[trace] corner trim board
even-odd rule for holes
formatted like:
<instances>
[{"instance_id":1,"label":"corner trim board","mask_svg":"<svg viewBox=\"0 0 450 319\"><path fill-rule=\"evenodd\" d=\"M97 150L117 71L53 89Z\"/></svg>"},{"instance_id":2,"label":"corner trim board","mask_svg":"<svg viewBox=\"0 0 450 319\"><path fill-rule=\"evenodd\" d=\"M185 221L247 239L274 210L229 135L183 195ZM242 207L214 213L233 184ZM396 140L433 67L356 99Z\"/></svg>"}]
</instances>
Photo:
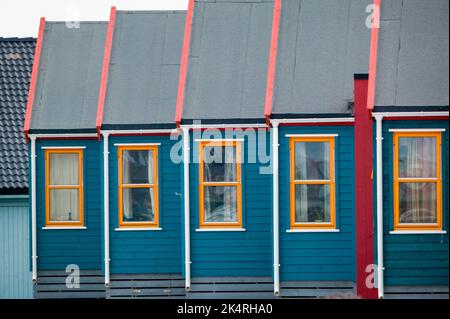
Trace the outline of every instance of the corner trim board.
<instances>
[{"instance_id":1,"label":"corner trim board","mask_svg":"<svg viewBox=\"0 0 450 319\"><path fill-rule=\"evenodd\" d=\"M194 8L195 4L194 0L189 0L188 7L185 24L183 44L181 55L180 72L179 77L177 99L176 103L175 120L177 127L181 123L182 113L184 100L186 79L187 77L187 71L189 56L191 37L192 24L194 12Z\"/></svg>"},{"instance_id":2,"label":"corner trim board","mask_svg":"<svg viewBox=\"0 0 450 319\"><path fill-rule=\"evenodd\" d=\"M275 0L274 3L273 15L272 24L270 46L268 68L267 82L265 99L265 103L264 114L267 120L270 121L270 116L272 111L273 101L274 86L276 66L277 56L278 41L280 20L281 10L281 0Z\"/></svg>"},{"instance_id":3,"label":"corner trim board","mask_svg":"<svg viewBox=\"0 0 450 319\"><path fill-rule=\"evenodd\" d=\"M29 89L28 99L26 109L25 119L24 126L24 131L26 139L28 139L28 133L30 129L32 110L34 102L35 93L38 74L39 68L40 59L42 48L43 39L45 28L45 23L46 21L44 17L40 17L40 22L37 42L36 43L34 58Z\"/></svg>"},{"instance_id":4,"label":"corner trim board","mask_svg":"<svg viewBox=\"0 0 450 319\"><path fill-rule=\"evenodd\" d=\"M104 52L100 88L98 98L96 122L97 136L100 137L100 129L102 124L106 94L107 85L111 53L115 24L116 10L116 6L112 6L110 13L110 19L109 19Z\"/></svg>"}]
</instances>

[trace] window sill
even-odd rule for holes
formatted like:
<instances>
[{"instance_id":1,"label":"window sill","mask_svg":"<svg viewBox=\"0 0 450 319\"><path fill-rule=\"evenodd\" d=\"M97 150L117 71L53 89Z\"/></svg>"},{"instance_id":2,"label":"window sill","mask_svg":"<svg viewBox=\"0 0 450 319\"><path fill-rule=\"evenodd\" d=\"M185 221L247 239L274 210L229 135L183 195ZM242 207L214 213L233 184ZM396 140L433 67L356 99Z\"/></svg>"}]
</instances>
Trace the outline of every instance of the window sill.
<instances>
[{"instance_id":1,"label":"window sill","mask_svg":"<svg viewBox=\"0 0 450 319\"><path fill-rule=\"evenodd\" d=\"M285 231L288 233L324 233L328 232L333 233L340 232L340 230L338 229L289 229Z\"/></svg>"},{"instance_id":2,"label":"window sill","mask_svg":"<svg viewBox=\"0 0 450 319\"><path fill-rule=\"evenodd\" d=\"M42 229L47 230L84 230L88 228L85 226L44 226L46 227L42 227Z\"/></svg>"},{"instance_id":3,"label":"window sill","mask_svg":"<svg viewBox=\"0 0 450 319\"><path fill-rule=\"evenodd\" d=\"M159 231L163 229L159 227L123 227L121 228L115 228L115 231Z\"/></svg>"},{"instance_id":4,"label":"window sill","mask_svg":"<svg viewBox=\"0 0 450 319\"><path fill-rule=\"evenodd\" d=\"M393 231L390 231L389 234L394 234L398 235L398 234L402 235L413 234L446 234L447 232L448 231L440 230L397 230Z\"/></svg>"},{"instance_id":5,"label":"window sill","mask_svg":"<svg viewBox=\"0 0 450 319\"><path fill-rule=\"evenodd\" d=\"M225 232L242 232L247 230L244 228L199 228L195 230L197 231L195 232L212 232L216 231Z\"/></svg>"}]
</instances>

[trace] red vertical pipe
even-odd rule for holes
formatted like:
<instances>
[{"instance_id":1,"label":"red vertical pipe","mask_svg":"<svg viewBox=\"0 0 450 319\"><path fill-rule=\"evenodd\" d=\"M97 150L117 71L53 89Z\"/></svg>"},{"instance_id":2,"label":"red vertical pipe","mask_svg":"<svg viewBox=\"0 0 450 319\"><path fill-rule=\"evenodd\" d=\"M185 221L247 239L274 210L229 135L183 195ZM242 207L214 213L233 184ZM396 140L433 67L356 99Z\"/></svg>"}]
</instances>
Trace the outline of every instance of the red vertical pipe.
<instances>
[{"instance_id":1,"label":"red vertical pipe","mask_svg":"<svg viewBox=\"0 0 450 319\"><path fill-rule=\"evenodd\" d=\"M45 26L45 18L41 16L38 35L35 51L34 58L30 83L25 117L24 128L25 137L27 140L30 127L32 111L34 101L36 85L39 67L43 39Z\"/></svg>"},{"instance_id":2,"label":"red vertical pipe","mask_svg":"<svg viewBox=\"0 0 450 319\"><path fill-rule=\"evenodd\" d=\"M268 71L266 91L265 102L264 114L267 122L268 122L271 114L273 102L273 92L274 88L275 74L277 54L278 43L279 29L281 9L281 0L275 0L274 5L272 25L271 38L269 56Z\"/></svg>"},{"instance_id":3,"label":"red vertical pipe","mask_svg":"<svg viewBox=\"0 0 450 319\"><path fill-rule=\"evenodd\" d=\"M98 101L96 121L96 125L97 133L100 134L100 129L102 124L104 109L107 85L111 52L115 23L116 11L116 7L113 6L111 9L106 38L102 70Z\"/></svg>"},{"instance_id":4,"label":"red vertical pipe","mask_svg":"<svg viewBox=\"0 0 450 319\"><path fill-rule=\"evenodd\" d=\"M375 86L376 82L377 60L378 44L380 21L380 4L381 0L373 0L373 18L371 28L370 56L369 57L369 74L367 102L367 107L369 110L373 110L375 101Z\"/></svg>"},{"instance_id":5,"label":"red vertical pipe","mask_svg":"<svg viewBox=\"0 0 450 319\"><path fill-rule=\"evenodd\" d=\"M180 71L178 89L176 105L175 117L175 121L177 126L181 123L183 104L184 102L185 88L189 55L191 38L192 20L193 20L194 6L195 5L194 0L189 0L188 9L186 17L184 35L182 51L181 55Z\"/></svg>"},{"instance_id":6,"label":"red vertical pipe","mask_svg":"<svg viewBox=\"0 0 450 319\"><path fill-rule=\"evenodd\" d=\"M354 82L354 107L355 121L354 125L355 183L356 229L356 267L357 293L361 298L376 299L378 296L376 288L367 284L367 279L369 275L373 275L373 268L369 274L367 266L375 263L374 254L374 234L373 211L374 199L373 178L373 137L371 111L367 108L368 78L368 74L356 74Z\"/></svg>"}]
</instances>

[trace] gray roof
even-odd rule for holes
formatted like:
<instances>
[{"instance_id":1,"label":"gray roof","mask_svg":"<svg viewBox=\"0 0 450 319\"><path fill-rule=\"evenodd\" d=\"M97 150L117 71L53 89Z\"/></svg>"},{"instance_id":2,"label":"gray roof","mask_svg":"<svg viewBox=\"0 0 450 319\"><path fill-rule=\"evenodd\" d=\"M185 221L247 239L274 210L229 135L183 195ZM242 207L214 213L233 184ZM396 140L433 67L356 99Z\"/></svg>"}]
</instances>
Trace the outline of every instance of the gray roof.
<instances>
[{"instance_id":1,"label":"gray roof","mask_svg":"<svg viewBox=\"0 0 450 319\"><path fill-rule=\"evenodd\" d=\"M106 35L107 23L101 22L81 22L78 29L73 24L67 25L62 22L46 22L45 29L33 108L30 131L37 130L78 130L95 129L98 97Z\"/></svg>"},{"instance_id":2,"label":"gray roof","mask_svg":"<svg viewBox=\"0 0 450 319\"><path fill-rule=\"evenodd\" d=\"M142 11L140 12L117 12L109 72L108 82L103 121L103 127L106 128L110 125L138 125L142 128L148 124L155 125L165 124L174 125L179 73L186 15L185 11L180 12L166 11L162 12L154 11Z\"/></svg>"},{"instance_id":3,"label":"gray roof","mask_svg":"<svg viewBox=\"0 0 450 319\"><path fill-rule=\"evenodd\" d=\"M354 84L353 75L357 73L368 73L370 31L366 26L365 22L367 15L365 11L367 5L372 3L372 0L341 0L337 1L321 0L283 0L282 3L273 105L271 114L314 114L337 113L351 113L351 103L354 99L353 88Z\"/></svg>"},{"instance_id":4,"label":"gray roof","mask_svg":"<svg viewBox=\"0 0 450 319\"><path fill-rule=\"evenodd\" d=\"M381 19L379 40L375 106L382 106L407 107L422 106L430 107L437 106L449 106L449 0L383 0L381 8Z\"/></svg>"},{"instance_id":5,"label":"gray roof","mask_svg":"<svg viewBox=\"0 0 450 319\"><path fill-rule=\"evenodd\" d=\"M26 192L28 185L28 164L27 147L24 136L23 129L24 118L28 94L28 90L34 55L35 39L31 38L0 38L0 194L15 192L21 190Z\"/></svg>"},{"instance_id":6,"label":"gray roof","mask_svg":"<svg viewBox=\"0 0 450 319\"><path fill-rule=\"evenodd\" d=\"M273 9L273 1L250 1L222 0L214 2L196 0L195 5L190 52L183 110L183 120L198 119L264 119L264 106Z\"/></svg>"}]
</instances>

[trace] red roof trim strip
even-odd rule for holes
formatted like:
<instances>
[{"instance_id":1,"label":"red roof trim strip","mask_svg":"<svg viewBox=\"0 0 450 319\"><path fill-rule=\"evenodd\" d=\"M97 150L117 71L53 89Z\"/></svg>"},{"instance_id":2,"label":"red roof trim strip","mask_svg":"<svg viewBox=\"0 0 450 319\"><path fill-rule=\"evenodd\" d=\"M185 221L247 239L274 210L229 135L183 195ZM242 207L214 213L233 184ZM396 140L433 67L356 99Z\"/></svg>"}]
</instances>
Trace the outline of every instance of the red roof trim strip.
<instances>
[{"instance_id":1,"label":"red roof trim strip","mask_svg":"<svg viewBox=\"0 0 450 319\"><path fill-rule=\"evenodd\" d=\"M28 138L28 134L30 127L32 112L34 101L35 92L40 60L43 39L45 27L45 18L41 16L39 27L38 37L36 45L33 65L29 89L28 99L26 109L25 119L24 126L24 131L26 139Z\"/></svg>"},{"instance_id":2,"label":"red roof trim strip","mask_svg":"<svg viewBox=\"0 0 450 319\"><path fill-rule=\"evenodd\" d=\"M268 72L266 92L264 113L267 120L268 120L270 116L272 111L273 99L273 92L275 76L276 63L278 42L279 30L280 19L281 9L281 0L274 0L274 6L270 47L269 57Z\"/></svg>"},{"instance_id":3,"label":"red roof trim strip","mask_svg":"<svg viewBox=\"0 0 450 319\"><path fill-rule=\"evenodd\" d=\"M185 91L185 87L187 74L187 68L188 64L190 47L192 26L193 17L194 9L194 0L189 0L188 9L186 18L184 35L182 53L181 59L179 80L177 97L176 106L175 121L178 127L181 122Z\"/></svg>"},{"instance_id":4,"label":"red roof trim strip","mask_svg":"<svg viewBox=\"0 0 450 319\"><path fill-rule=\"evenodd\" d=\"M375 89L377 66L377 57L378 45L380 22L380 0L373 0L373 13L371 35L370 51L369 62L369 79L368 86L367 103L367 107L369 110L373 110L375 101Z\"/></svg>"},{"instance_id":5,"label":"red roof trim strip","mask_svg":"<svg viewBox=\"0 0 450 319\"><path fill-rule=\"evenodd\" d=\"M99 93L97 110L96 123L97 133L99 134L102 123L103 117L108 77L111 52L115 23L116 11L116 7L112 6L110 14L110 19L108 25L103 62L100 87Z\"/></svg>"}]
</instances>

